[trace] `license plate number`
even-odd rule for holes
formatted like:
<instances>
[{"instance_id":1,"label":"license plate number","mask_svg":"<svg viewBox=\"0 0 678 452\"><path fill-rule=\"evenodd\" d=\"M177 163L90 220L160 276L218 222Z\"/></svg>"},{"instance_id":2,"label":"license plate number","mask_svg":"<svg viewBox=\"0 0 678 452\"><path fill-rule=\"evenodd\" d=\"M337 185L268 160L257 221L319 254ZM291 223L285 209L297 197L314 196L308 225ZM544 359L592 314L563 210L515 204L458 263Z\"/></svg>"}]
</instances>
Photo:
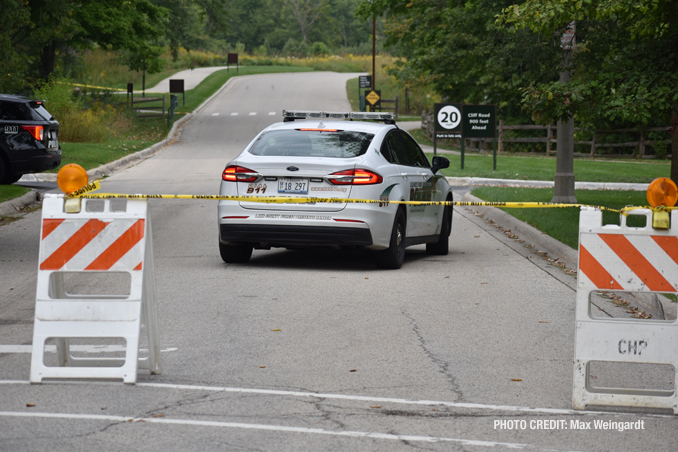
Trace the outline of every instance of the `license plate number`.
<instances>
[{"instance_id":1,"label":"license plate number","mask_svg":"<svg viewBox=\"0 0 678 452\"><path fill-rule=\"evenodd\" d=\"M278 181L278 192L281 193L308 194L308 183L309 183L307 179L287 178L280 178Z\"/></svg>"},{"instance_id":2,"label":"license plate number","mask_svg":"<svg viewBox=\"0 0 678 452\"><path fill-rule=\"evenodd\" d=\"M7 134L17 134L18 132L18 126L5 126L4 131Z\"/></svg>"},{"instance_id":3,"label":"license plate number","mask_svg":"<svg viewBox=\"0 0 678 452\"><path fill-rule=\"evenodd\" d=\"M56 140L52 140L48 141L48 148L52 149L53 148L58 148L58 141Z\"/></svg>"}]
</instances>

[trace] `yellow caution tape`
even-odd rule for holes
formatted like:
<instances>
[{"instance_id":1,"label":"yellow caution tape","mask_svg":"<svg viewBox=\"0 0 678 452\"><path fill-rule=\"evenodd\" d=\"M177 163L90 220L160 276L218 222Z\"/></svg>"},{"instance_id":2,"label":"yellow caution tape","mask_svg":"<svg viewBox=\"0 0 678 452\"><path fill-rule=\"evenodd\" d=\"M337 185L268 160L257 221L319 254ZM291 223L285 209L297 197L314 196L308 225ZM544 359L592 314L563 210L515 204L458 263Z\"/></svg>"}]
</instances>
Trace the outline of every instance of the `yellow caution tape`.
<instances>
[{"instance_id":1,"label":"yellow caution tape","mask_svg":"<svg viewBox=\"0 0 678 452\"><path fill-rule=\"evenodd\" d=\"M127 92L127 89L114 88L110 87L106 87L90 85L74 83L57 82L63 84L80 87L99 89L103 90L114 91ZM156 94L168 94L165 92L157 92L145 91L145 93Z\"/></svg>"},{"instance_id":2,"label":"yellow caution tape","mask_svg":"<svg viewBox=\"0 0 678 452\"><path fill-rule=\"evenodd\" d=\"M550 203L546 202L466 202L444 201L401 201L334 198L316 198L312 197L306 198L280 197L242 196L203 195L161 194L125 194L103 193L90 193L100 187L87 190L90 185L68 196L72 197L80 197L94 199L186 199L219 200L246 202L254 202L272 204L305 204L328 203L385 204L399 204L406 205L480 207L515 208L554 208L593 207L603 210L626 214L630 210L643 208L652 209L651 207L636 207L628 206L620 210L602 206L595 206L583 204ZM676 209L673 207L664 207L663 209Z\"/></svg>"}]
</instances>

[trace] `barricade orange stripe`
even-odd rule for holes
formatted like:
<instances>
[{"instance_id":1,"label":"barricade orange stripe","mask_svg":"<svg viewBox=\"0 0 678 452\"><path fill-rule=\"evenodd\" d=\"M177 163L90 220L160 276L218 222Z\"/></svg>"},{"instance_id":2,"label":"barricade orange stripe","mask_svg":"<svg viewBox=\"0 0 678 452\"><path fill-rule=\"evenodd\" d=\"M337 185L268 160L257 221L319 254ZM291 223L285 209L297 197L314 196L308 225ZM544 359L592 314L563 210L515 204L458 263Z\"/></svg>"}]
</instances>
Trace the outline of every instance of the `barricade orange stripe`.
<instances>
[{"instance_id":1,"label":"barricade orange stripe","mask_svg":"<svg viewBox=\"0 0 678 452\"><path fill-rule=\"evenodd\" d=\"M654 241L673 259L678 265L678 237L672 236L651 236Z\"/></svg>"},{"instance_id":2,"label":"barricade orange stripe","mask_svg":"<svg viewBox=\"0 0 678 452\"><path fill-rule=\"evenodd\" d=\"M609 289L622 290L623 288L612 276L592 255L584 246L580 244L580 257L579 268L598 289Z\"/></svg>"},{"instance_id":3,"label":"barricade orange stripe","mask_svg":"<svg viewBox=\"0 0 678 452\"><path fill-rule=\"evenodd\" d=\"M43 227L42 240L46 237L58 227L65 219L61 218L63 219L44 219L43 222Z\"/></svg>"},{"instance_id":4,"label":"barricade orange stripe","mask_svg":"<svg viewBox=\"0 0 678 452\"><path fill-rule=\"evenodd\" d=\"M108 270L133 247L144 237L144 220L141 219L137 221L92 262L84 270Z\"/></svg>"},{"instance_id":5,"label":"barricade orange stripe","mask_svg":"<svg viewBox=\"0 0 678 452\"><path fill-rule=\"evenodd\" d=\"M108 223L103 222L97 219L91 219L51 255L41 263L40 270L59 270L107 226Z\"/></svg>"},{"instance_id":6,"label":"barricade orange stripe","mask_svg":"<svg viewBox=\"0 0 678 452\"><path fill-rule=\"evenodd\" d=\"M652 291L676 292L676 290L652 265L630 242L624 235L618 234L599 234L599 236L617 255L646 285Z\"/></svg>"}]
</instances>

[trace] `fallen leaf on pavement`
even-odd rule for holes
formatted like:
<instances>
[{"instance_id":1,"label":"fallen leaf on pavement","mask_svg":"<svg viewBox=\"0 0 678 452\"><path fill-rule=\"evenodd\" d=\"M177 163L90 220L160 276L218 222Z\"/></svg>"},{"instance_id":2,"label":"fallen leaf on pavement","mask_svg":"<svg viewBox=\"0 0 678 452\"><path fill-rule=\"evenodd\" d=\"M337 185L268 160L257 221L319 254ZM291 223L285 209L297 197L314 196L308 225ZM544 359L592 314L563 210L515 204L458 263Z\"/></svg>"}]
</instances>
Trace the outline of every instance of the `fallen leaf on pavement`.
<instances>
[{"instance_id":1,"label":"fallen leaf on pavement","mask_svg":"<svg viewBox=\"0 0 678 452\"><path fill-rule=\"evenodd\" d=\"M511 381L517 382L521 382L523 380L521 379L511 379Z\"/></svg>"},{"instance_id":2,"label":"fallen leaf on pavement","mask_svg":"<svg viewBox=\"0 0 678 452\"><path fill-rule=\"evenodd\" d=\"M370 406L370 408L380 408L383 406L379 405L373 405L375 406Z\"/></svg>"},{"instance_id":3,"label":"fallen leaf on pavement","mask_svg":"<svg viewBox=\"0 0 678 452\"><path fill-rule=\"evenodd\" d=\"M353 369L348 372L357 372L357 369Z\"/></svg>"},{"instance_id":4,"label":"fallen leaf on pavement","mask_svg":"<svg viewBox=\"0 0 678 452\"><path fill-rule=\"evenodd\" d=\"M27 403L26 406L29 407L35 407L36 405L31 403Z\"/></svg>"},{"instance_id":5,"label":"fallen leaf on pavement","mask_svg":"<svg viewBox=\"0 0 678 452\"><path fill-rule=\"evenodd\" d=\"M278 328L276 329L272 329L271 331L277 332L281 332L282 330Z\"/></svg>"},{"instance_id":6,"label":"fallen leaf on pavement","mask_svg":"<svg viewBox=\"0 0 678 452\"><path fill-rule=\"evenodd\" d=\"M152 417L156 418L165 417L165 415L163 414L157 414L152 416Z\"/></svg>"}]
</instances>

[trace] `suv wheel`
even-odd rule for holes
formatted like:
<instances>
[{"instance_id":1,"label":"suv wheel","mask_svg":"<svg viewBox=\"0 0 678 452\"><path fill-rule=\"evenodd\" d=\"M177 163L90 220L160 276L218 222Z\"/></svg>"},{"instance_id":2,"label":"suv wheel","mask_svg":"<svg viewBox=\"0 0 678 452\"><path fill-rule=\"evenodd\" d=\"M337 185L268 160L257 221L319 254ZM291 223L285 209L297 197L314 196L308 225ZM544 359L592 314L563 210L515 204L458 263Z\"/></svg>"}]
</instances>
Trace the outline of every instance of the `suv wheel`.
<instances>
[{"instance_id":1,"label":"suv wheel","mask_svg":"<svg viewBox=\"0 0 678 452\"><path fill-rule=\"evenodd\" d=\"M378 267L386 269L399 269L402 265L404 261L405 251L406 225L405 220L405 216L402 209L399 209L396 214L392 231L389 249L378 251L376 262Z\"/></svg>"},{"instance_id":2,"label":"suv wheel","mask_svg":"<svg viewBox=\"0 0 678 452\"><path fill-rule=\"evenodd\" d=\"M20 179L22 175L20 174L14 174L9 172L9 168L4 160L0 155L0 184L12 184Z\"/></svg>"},{"instance_id":3,"label":"suv wheel","mask_svg":"<svg viewBox=\"0 0 678 452\"><path fill-rule=\"evenodd\" d=\"M447 255L449 252L449 238L452 226L452 206L445 206L444 209L440 235L438 241L434 243L426 243L426 253L430 255Z\"/></svg>"},{"instance_id":4,"label":"suv wheel","mask_svg":"<svg viewBox=\"0 0 678 452\"><path fill-rule=\"evenodd\" d=\"M251 256L253 249L252 245L226 245L220 242L219 245L220 254L222 259L225 263L247 263Z\"/></svg>"}]
</instances>

